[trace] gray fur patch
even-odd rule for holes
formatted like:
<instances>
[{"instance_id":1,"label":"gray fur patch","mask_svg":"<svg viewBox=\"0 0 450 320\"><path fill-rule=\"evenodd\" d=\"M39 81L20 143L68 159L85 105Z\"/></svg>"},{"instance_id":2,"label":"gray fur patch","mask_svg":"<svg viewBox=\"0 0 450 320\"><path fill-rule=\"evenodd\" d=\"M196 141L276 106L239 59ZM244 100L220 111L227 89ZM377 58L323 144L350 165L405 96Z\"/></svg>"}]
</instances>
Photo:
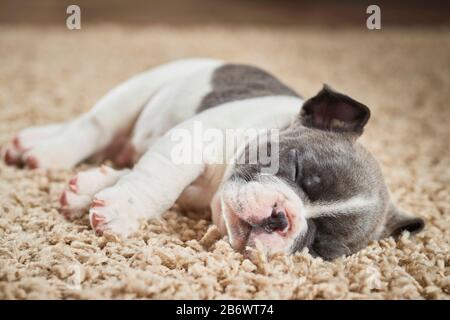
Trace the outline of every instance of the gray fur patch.
<instances>
[{"instance_id":1,"label":"gray fur patch","mask_svg":"<svg viewBox=\"0 0 450 320\"><path fill-rule=\"evenodd\" d=\"M226 64L215 70L212 77L212 91L203 98L197 110L198 113L208 109L228 102L266 96L276 96L280 95L300 97L296 92L281 82L272 75L265 71L253 66L236 64Z\"/></svg>"}]
</instances>

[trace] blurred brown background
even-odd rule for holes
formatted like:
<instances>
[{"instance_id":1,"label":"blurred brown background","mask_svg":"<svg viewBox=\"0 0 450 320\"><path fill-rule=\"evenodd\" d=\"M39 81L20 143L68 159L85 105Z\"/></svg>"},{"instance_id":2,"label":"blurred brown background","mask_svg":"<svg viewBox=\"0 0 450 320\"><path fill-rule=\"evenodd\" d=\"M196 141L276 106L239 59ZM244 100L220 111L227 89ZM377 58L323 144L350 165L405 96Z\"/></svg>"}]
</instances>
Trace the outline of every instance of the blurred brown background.
<instances>
[{"instance_id":1,"label":"blurred brown background","mask_svg":"<svg viewBox=\"0 0 450 320\"><path fill-rule=\"evenodd\" d=\"M99 23L120 23L133 25L152 24L167 24L183 26L201 24L218 24L227 23L235 25L268 25L272 24L292 26L298 25L347 26L365 25L366 9L370 4L378 4L382 9L382 27L397 26L429 25L433 26L450 25L450 2L442 0L409 0L391 1L343 0L339 1L323 0L316 1L310 0L303 1L281 0L141 0L122 1L118 0L38 0L34 1L24 0L0 0L0 24L57 24L65 22L65 11L68 5L77 4L82 8L82 24Z\"/></svg>"}]
</instances>

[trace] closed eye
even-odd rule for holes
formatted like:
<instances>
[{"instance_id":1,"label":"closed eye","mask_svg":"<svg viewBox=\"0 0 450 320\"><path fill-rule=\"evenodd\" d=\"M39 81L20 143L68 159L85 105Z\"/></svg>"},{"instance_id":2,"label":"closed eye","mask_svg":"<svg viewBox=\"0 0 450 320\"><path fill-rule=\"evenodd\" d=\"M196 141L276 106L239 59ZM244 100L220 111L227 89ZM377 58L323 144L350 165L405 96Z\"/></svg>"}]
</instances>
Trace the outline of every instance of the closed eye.
<instances>
[{"instance_id":1,"label":"closed eye","mask_svg":"<svg viewBox=\"0 0 450 320\"><path fill-rule=\"evenodd\" d=\"M304 172L301 157L296 149L289 150L289 170L288 174L291 181L296 183L303 191L308 198L312 201L316 200L320 197L320 193L324 191L321 184L321 178L319 174L313 172L309 172L310 170L307 172Z\"/></svg>"},{"instance_id":2,"label":"closed eye","mask_svg":"<svg viewBox=\"0 0 450 320\"><path fill-rule=\"evenodd\" d=\"M316 175L312 175L312 176L305 177L302 182L302 187L305 189L311 189L316 187L320 185L321 181L321 180L320 176Z\"/></svg>"},{"instance_id":3,"label":"closed eye","mask_svg":"<svg viewBox=\"0 0 450 320\"><path fill-rule=\"evenodd\" d=\"M300 185L302 189L311 201L315 201L319 198L321 193L325 192L325 191L321 185L321 179L319 175L312 175L304 177L303 178Z\"/></svg>"}]
</instances>

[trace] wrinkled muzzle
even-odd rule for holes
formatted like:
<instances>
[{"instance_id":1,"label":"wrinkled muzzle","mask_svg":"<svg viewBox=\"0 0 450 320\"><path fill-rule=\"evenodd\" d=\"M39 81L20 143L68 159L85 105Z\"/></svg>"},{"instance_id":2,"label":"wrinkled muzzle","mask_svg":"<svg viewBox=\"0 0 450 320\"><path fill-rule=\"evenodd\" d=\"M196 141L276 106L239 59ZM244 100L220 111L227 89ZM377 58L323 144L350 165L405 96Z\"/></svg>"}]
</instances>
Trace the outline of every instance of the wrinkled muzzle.
<instances>
[{"instance_id":1,"label":"wrinkled muzzle","mask_svg":"<svg viewBox=\"0 0 450 320\"><path fill-rule=\"evenodd\" d=\"M258 180L248 182L240 179L226 181L214 198L212 206L214 222L228 235L231 246L236 250L243 252L248 247L255 247L258 241L266 253L284 252L291 253L294 249L295 239L306 232L307 226L303 203L296 193L286 184L278 178L271 176L260 176Z\"/></svg>"}]
</instances>

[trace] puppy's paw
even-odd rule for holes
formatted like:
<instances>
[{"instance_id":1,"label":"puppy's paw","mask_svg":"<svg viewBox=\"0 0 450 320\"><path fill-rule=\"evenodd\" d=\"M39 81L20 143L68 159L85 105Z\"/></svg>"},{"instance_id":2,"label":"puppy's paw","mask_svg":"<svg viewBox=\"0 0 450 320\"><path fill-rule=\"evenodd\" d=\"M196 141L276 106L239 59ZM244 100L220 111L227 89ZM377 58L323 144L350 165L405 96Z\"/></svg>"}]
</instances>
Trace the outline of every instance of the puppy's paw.
<instances>
[{"instance_id":1,"label":"puppy's paw","mask_svg":"<svg viewBox=\"0 0 450 320\"><path fill-rule=\"evenodd\" d=\"M20 166L22 165L22 158L21 158L23 151L22 151L16 147L16 145L12 142L11 142L2 148L2 152L1 156L3 160L7 165L11 165ZM16 137L13 141L17 139Z\"/></svg>"},{"instance_id":2,"label":"puppy's paw","mask_svg":"<svg viewBox=\"0 0 450 320\"><path fill-rule=\"evenodd\" d=\"M79 217L88 211L93 199L93 196L99 191L112 185L124 174L129 170L115 170L109 167L103 165L101 167L77 173L74 177L71 178L66 188L63 192L60 199L61 209L61 213L67 218L74 218Z\"/></svg>"},{"instance_id":3,"label":"puppy's paw","mask_svg":"<svg viewBox=\"0 0 450 320\"><path fill-rule=\"evenodd\" d=\"M92 196L88 195L78 194L70 190L64 190L60 197L60 201L61 209L60 211L62 215L68 219L72 219L80 217L85 213L86 213L92 201Z\"/></svg>"},{"instance_id":4,"label":"puppy's paw","mask_svg":"<svg viewBox=\"0 0 450 320\"><path fill-rule=\"evenodd\" d=\"M24 163L23 158L23 154L33 147L33 145L37 143L37 138L29 134L29 130L24 130L16 135L2 150L2 158L7 165L22 166Z\"/></svg>"},{"instance_id":5,"label":"puppy's paw","mask_svg":"<svg viewBox=\"0 0 450 320\"><path fill-rule=\"evenodd\" d=\"M139 225L139 219L144 216L143 212L144 208L140 200L124 187L115 185L115 186L103 190L95 195L91 208L89 211L89 218L92 227L99 236L105 231L111 231L120 235L125 238L138 229Z\"/></svg>"},{"instance_id":6,"label":"puppy's paw","mask_svg":"<svg viewBox=\"0 0 450 320\"><path fill-rule=\"evenodd\" d=\"M30 169L70 169L78 162L73 160L75 151L70 146L63 136L57 136L44 139L22 154L22 159L26 167Z\"/></svg>"},{"instance_id":7,"label":"puppy's paw","mask_svg":"<svg viewBox=\"0 0 450 320\"><path fill-rule=\"evenodd\" d=\"M36 146L40 142L56 134L63 128L63 124L53 124L53 125L34 127L27 128L19 132L2 150L2 158L6 164L11 165L21 166L25 164L24 154ZM36 159L32 157L28 159L28 164L31 168L37 165Z\"/></svg>"}]
</instances>

